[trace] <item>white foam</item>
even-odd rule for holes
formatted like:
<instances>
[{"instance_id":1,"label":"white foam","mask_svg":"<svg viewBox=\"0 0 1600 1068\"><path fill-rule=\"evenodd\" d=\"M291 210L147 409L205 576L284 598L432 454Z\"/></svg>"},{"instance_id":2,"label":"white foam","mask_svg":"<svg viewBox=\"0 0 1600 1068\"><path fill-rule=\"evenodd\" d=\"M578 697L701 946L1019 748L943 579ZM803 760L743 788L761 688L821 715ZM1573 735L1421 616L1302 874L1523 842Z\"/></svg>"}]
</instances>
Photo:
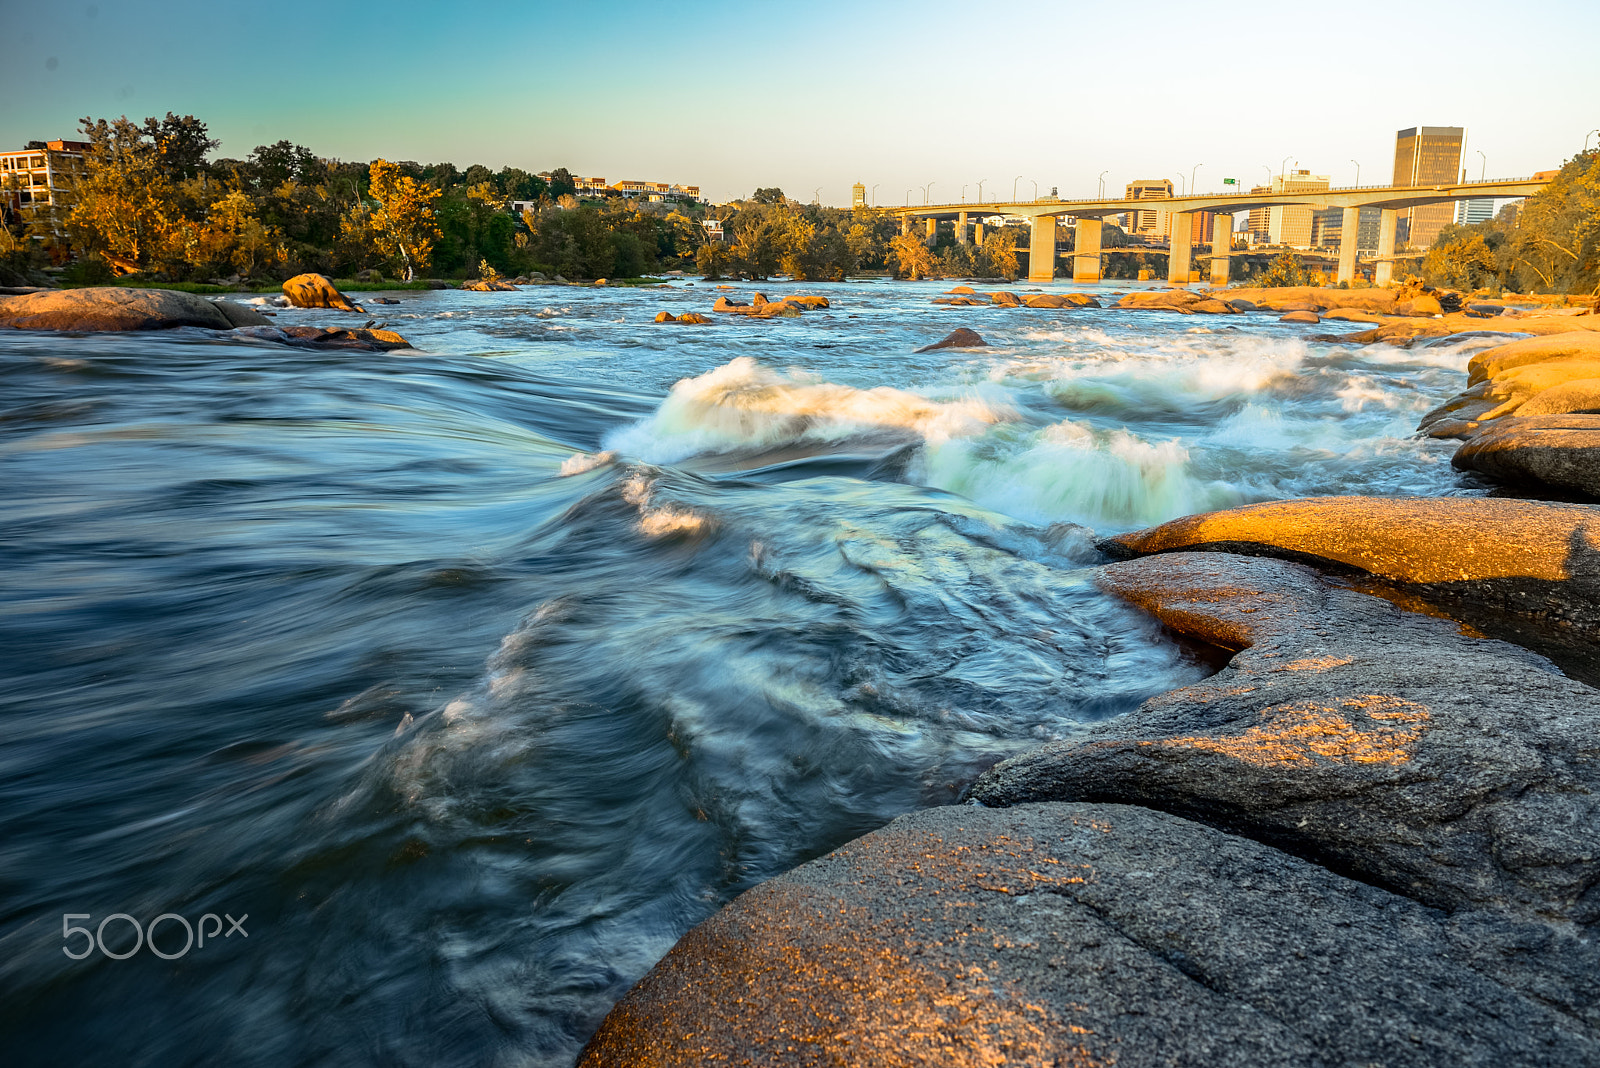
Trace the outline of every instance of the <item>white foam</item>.
<instances>
[{"instance_id":1,"label":"white foam","mask_svg":"<svg viewBox=\"0 0 1600 1068\"><path fill-rule=\"evenodd\" d=\"M920 475L926 483L959 493L999 512L1042 525L1064 521L1115 527L1153 523L1185 513L1227 506L1243 499L1235 488L1225 483L1199 481L1189 473L1189 451L1175 439L1151 444L1122 429L1098 432L1085 425L1064 421L1012 442L952 440L930 446L920 460Z\"/></svg>"},{"instance_id":2,"label":"white foam","mask_svg":"<svg viewBox=\"0 0 1600 1068\"><path fill-rule=\"evenodd\" d=\"M740 357L705 374L678 382L652 417L607 436L605 444L609 449L656 463L672 463L694 455L760 450L799 442L832 443L889 432L932 442L982 433L990 425L1016 417L1007 405L974 397L943 402L886 386L864 390L765 368L749 357Z\"/></svg>"}]
</instances>

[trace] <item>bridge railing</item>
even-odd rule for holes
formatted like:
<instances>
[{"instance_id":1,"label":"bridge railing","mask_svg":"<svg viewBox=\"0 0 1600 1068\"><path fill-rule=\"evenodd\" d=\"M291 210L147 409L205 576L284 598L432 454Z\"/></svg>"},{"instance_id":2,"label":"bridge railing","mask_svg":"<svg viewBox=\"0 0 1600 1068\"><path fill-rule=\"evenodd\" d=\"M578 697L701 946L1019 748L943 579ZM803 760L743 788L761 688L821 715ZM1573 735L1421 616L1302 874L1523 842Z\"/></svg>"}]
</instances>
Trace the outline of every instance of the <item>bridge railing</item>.
<instances>
[{"instance_id":1,"label":"bridge railing","mask_svg":"<svg viewBox=\"0 0 1600 1068\"><path fill-rule=\"evenodd\" d=\"M903 206L900 210L905 211L934 208L951 209L992 207L998 209L1006 205L1037 204L1058 204L1161 203L1193 197L1198 198L1234 197L1249 198L1264 195L1258 192L1239 191L1201 194L1183 194L1170 198L1151 198L1120 200L1116 198L1037 198L1030 200L964 202L945 205L928 204ZM1395 189L1430 189L1446 185L1458 188L1481 185L1501 185L1536 181L1531 175L1459 182L1421 184L1408 186L1397 186L1387 183L1382 184L1342 186L1323 189L1280 191L1286 195L1321 193L1362 192Z\"/></svg>"}]
</instances>

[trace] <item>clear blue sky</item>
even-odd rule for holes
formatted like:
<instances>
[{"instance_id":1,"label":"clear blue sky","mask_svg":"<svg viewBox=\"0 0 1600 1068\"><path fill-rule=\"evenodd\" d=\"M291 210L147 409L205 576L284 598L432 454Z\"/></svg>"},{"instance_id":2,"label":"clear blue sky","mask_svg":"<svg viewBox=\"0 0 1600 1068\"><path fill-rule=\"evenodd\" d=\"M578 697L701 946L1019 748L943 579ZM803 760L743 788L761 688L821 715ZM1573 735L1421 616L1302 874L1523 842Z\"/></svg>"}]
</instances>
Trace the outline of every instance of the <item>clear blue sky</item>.
<instances>
[{"instance_id":1,"label":"clear blue sky","mask_svg":"<svg viewBox=\"0 0 1600 1068\"><path fill-rule=\"evenodd\" d=\"M847 204L852 181L876 184L879 203L900 203L932 180L934 200L997 195L1060 187L1061 196L1094 196L1102 169L1110 192L1130 179L1197 174L1201 191L1229 176L1256 183L1285 160L1346 183L1388 180L1396 129L1418 124L1468 127L1467 169L1512 177L1555 166L1582 147L1586 132L1600 126L1600 0L1531 0L1518 4L1425 0L1288 5L1141 3L683 3L327 3L304 5L221 1L0 0L0 146L71 135L79 118L193 113L208 122L225 155L244 157L255 145L287 138L326 156L568 168L580 174L696 183L717 200L776 184L798 199Z\"/></svg>"}]
</instances>

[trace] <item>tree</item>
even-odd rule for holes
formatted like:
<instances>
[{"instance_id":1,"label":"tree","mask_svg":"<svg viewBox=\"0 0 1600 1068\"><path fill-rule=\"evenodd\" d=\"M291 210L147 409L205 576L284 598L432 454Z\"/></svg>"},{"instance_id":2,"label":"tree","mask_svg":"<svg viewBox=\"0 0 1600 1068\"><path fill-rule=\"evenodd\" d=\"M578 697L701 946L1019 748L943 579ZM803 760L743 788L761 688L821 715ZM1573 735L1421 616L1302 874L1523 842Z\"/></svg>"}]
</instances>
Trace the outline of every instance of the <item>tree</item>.
<instances>
[{"instance_id":1,"label":"tree","mask_svg":"<svg viewBox=\"0 0 1600 1068\"><path fill-rule=\"evenodd\" d=\"M1600 292L1600 149L1580 154L1565 164L1547 187L1527 199L1517 217L1517 227L1503 251L1505 271L1524 289L1542 288L1548 292Z\"/></svg>"},{"instance_id":2,"label":"tree","mask_svg":"<svg viewBox=\"0 0 1600 1068\"><path fill-rule=\"evenodd\" d=\"M1014 280L1019 274L1019 263L1016 255L1017 239L1014 228L1003 226L997 228L987 235L982 250L982 257L987 263L987 275L1002 277L1008 281Z\"/></svg>"},{"instance_id":3,"label":"tree","mask_svg":"<svg viewBox=\"0 0 1600 1068\"><path fill-rule=\"evenodd\" d=\"M919 239L910 234L898 234L889 243L890 249L888 260L897 277L913 280L929 277L935 272L935 262L931 249Z\"/></svg>"},{"instance_id":4,"label":"tree","mask_svg":"<svg viewBox=\"0 0 1600 1068\"><path fill-rule=\"evenodd\" d=\"M719 241L708 241L700 247L695 257L696 268L703 276L705 280L717 280L723 278L730 265L731 259L728 247Z\"/></svg>"},{"instance_id":5,"label":"tree","mask_svg":"<svg viewBox=\"0 0 1600 1068\"><path fill-rule=\"evenodd\" d=\"M1257 284L1262 287L1284 287L1301 286L1307 284L1307 275L1302 261L1290 251L1285 250L1272 261L1267 270L1257 279Z\"/></svg>"},{"instance_id":6,"label":"tree","mask_svg":"<svg viewBox=\"0 0 1600 1068\"><path fill-rule=\"evenodd\" d=\"M781 188L773 187L757 188L750 198L754 203L764 205L775 205L784 203L786 198Z\"/></svg>"},{"instance_id":7,"label":"tree","mask_svg":"<svg viewBox=\"0 0 1600 1068\"><path fill-rule=\"evenodd\" d=\"M1422 273L1425 281L1432 285L1471 290L1498 280L1497 257L1483 234L1475 228L1447 226L1440 233L1422 263Z\"/></svg>"},{"instance_id":8,"label":"tree","mask_svg":"<svg viewBox=\"0 0 1600 1068\"><path fill-rule=\"evenodd\" d=\"M76 244L99 254L117 274L130 274L181 261L183 214L174 184L165 169L161 153L140 128L124 116L114 121L83 119L80 127L91 140L91 150L86 154L84 178L78 183L77 198L66 222Z\"/></svg>"},{"instance_id":9,"label":"tree","mask_svg":"<svg viewBox=\"0 0 1600 1068\"><path fill-rule=\"evenodd\" d=\"M558 167L550 173L549 190L551 197L558 200L562 197L576 194L576 184L570 172L564 167Z\"/></svg>"},{"instance_id":10,"label":"tree","mask_svg":"<svg viewBox=\"0 0 1600 1068\"><path fill-rule=\"evenodd\" d=\"M434 242L440 237L434 207L440 192L401 173L399 166L379 158L370 165L371 194L379 206L370 215L368 222L378 249L389 261L400 267L404 281L413 281L417 270L425 270L430 263Z\"/></svg>"},{"instance_id":11,"label":"tree","mask_svg":"<svg viewBox=\"0 0 1600 1068\"><path fill-rule=\"evenodd\" d=\"M248 157L258 188L271 189L289 181L306 182L312 181L317 177L320 161L307 147L293 144L287 140L281 140L270 146L257 146Z\"/></svg>"}]
</instances>

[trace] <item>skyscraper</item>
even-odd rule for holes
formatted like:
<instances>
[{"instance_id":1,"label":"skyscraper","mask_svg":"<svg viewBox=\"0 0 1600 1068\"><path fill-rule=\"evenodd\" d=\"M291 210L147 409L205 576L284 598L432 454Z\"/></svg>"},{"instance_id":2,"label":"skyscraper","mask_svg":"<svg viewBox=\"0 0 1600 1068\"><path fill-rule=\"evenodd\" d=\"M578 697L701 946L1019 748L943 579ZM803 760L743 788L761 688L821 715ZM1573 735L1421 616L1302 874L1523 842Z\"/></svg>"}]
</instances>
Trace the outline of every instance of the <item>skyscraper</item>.
<instances>
[{"instance_id":1,"label":"skyscraper","mask_svg":"<svg viewBox=\"0 0 1600 1068\"><path fill-rule=\"evenodd\" d=\"M1494 210L1495 200L1490 197L1456 202L1455 221L1457 225L1474 225L1488 221L1494 217Z\"/></svg>"},{"instance_id":2,"label":"skyscraper","mask_svg":"<svg viewBox=\"0 0 1600 1068\"><path fill-rule=\"evenodd\" d=\"M1453 184L1459 181L1461 157L1465 133L1464 127L1418 127L1397 131L1393 185L1400 186ZM1452 221L1455 210L1451 203L1402 209L1399 213L1397 241L1418 249L1430 247L1441 229Z\"/></svg>"},{"instance_id":3,"label":"skyscraper","mask_svg":"<svg viewBox=\"0 0 1600 1068\"><path fill-rule=\"evenodd\" d=\"M1123 228L1129 235L1168 236L1169 212L1163 209L1130 212L1123 216ZM1173 183L1168 179L1148 179L1129 182L1125 188L1125 198L1131 200L1150 198L1171 198L1173 194Z\"/></svg>"},{"instance_id":4,"label":"skyscraper","mask_svg":"<svg viewBox=\"0 0 1600 1068\"><path fill-rule=\"evenodd\" d=\"M861 209L867 206L867 194L865 184L857 181L852 187L852 209L855 210Z\"/></svg>"}]
</instances>

